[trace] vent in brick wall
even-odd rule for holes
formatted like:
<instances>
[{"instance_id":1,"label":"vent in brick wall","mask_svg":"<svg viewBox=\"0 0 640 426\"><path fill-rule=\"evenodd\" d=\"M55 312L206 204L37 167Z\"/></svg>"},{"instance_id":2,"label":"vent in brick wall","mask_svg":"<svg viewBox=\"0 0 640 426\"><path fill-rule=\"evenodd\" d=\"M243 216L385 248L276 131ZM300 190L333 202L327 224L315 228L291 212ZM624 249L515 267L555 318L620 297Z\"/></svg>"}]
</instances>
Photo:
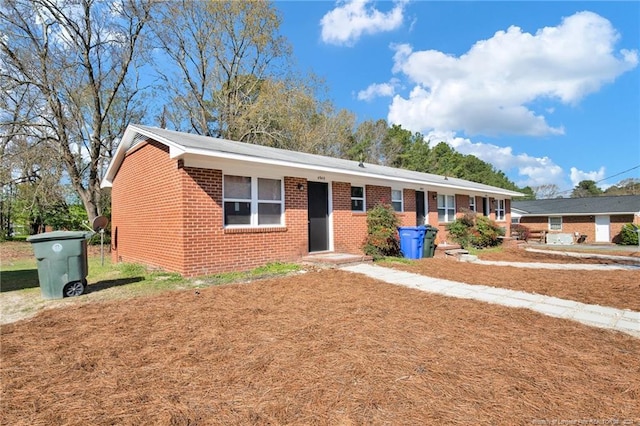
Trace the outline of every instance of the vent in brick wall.
<instances>
[{"instance_id":1,"label":"vent in brick wall","mask_svg":"<svg viewBox=\"0 0 640 426\"><path fill-rule=\"evenodd\" d=\"M136 133L136 135L133 139L131 146L131 147L135 147L138 144L147 140L148 139L147 136L144 135L140 133Z\"/></svg>"}]
</instances>

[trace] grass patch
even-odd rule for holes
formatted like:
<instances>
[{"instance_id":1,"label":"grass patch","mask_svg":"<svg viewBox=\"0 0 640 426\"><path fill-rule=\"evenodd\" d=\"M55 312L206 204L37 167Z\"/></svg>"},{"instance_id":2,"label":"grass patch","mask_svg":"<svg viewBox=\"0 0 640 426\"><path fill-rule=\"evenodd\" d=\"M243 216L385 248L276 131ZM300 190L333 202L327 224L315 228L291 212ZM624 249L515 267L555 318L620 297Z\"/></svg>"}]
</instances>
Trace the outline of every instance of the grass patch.
<instances>
[{"instance_id":1,"label":"grass patch","mask_svg":"<svg viewBox=\"0 0 640 426\"><path fill-rule=\"evenodd\" d=\"M0 323L5 323L32 316L40 310L52 307L116 300L126 300L134 298L155 295L170 291L193 289L236 282L246 282L269 277L283 276L301 269L300 265L295 264L275 262L248 271L227 273L194 278L184 278L180 274L157 270L150 270L142 264L128 263L112 264L110 256L105 256L104 263L99 255L89 255L88 260L88 285L83 296L61 300L48 300L42 299L39 285L37 263L31 252L31 247L24 245L3 245L3 255L11 249L13 253L11 257L4 257L0 269Z\"/></svg>"},{"instance_id":2,"label":"grass patch","mask_svg":"<svg viewBox=\"0 0 640 426\"><path fill-rule=\"evenodd\" d=\"M375 263L379 264L383 266L396 263L405 264L410 264L414 262L414 260L412 259L401 257L391 257L387 256L380 259L375 260Z\"/></svg>"},{"instance_id":3,"label":"grass patch","mask_svg":"<svg viewBox=\"0 0 640 426\"><path fill-rule=\"evenodd\" d=\"M250 271L250 274L255 276L272 275L278 275L285 274L293 272L300 270L300 265L288 263L274 262L258 267Z\"/></svg>"},{"instance_id":4,"label":"grass patch","mask_svg":"<svg viewBox=\"0 0 640 426\"><path fill-rule=\"evenodd\" d=\"M273 262L248 271L231 272L218 274L209 275L195 280L198 284L213 285L218 285L235 282L241 282L264 278L276 276L280 276L301 270L301 265L289 263Z\"/></svg>"},{"instance_id":5,"label":"grass patch","mask_svg":"<svg viewBox=\"0 0 640 426\"><path fill-rule=\"evenodd\" d=\"M190 279L184 278L179 274L157 270L149 271L143 264L127 263L112 264L109 256L105 257L104 264L99 256L90 256L88 260L89 266L87 279L88 283L87 293L106 292L101 298L109 298L109 294L114 297L154 294L162 291L204 287L205 286L248 281L262 278L285 275L300 270L300 265L289 263L274 262L248 271L224 273ZM25 258L6 263L1 265L2 279L0 285L0 291L5 292L27 290L39 287L36 261L32 258Z\"/></svg>"},{"instance_id":6,"label":"grass patch","mask_svg":"<svg viewBox=\"0 0 640 426\"><path fill-rule=\"evenodd\" d=\"M237 282L245 282L269 277L282 276L299 270L300 266L296 264L282 263L275 262L259 267L249 271L233 272L217 274L193 278L184 278L180 274L156 270L148 271L145 266L137 264L127 263L118 264L111 267L111 271L115 271L115 275L108 280L89 285L89 292L95 292L99 291L105 294L99 294L101 299L127 298L131 297L153 295L167 291L194 289Z\"/></svg>"},{"instance_id":7,"label":"grass patch","mask_svg":"<svg viewBox=\"0 0 640 426\"><path fill-rule=\"evenodd\" d=\"M143 265L132 263L121 263L116 265L116 267L120 273L124 277L129 277L144 276L148 273L146 269Z\"/></svg>"},{"instance_id":8,"label":"grass patch","mask_svg":"<svg viewBox=\"0 0 640 426\"><path fill-rule=\"evenodd\" d=\"M495 247L491 247L485 248L480 249L472 247L468 248L469 254L478 256L479 255L486 253L499 253L503 252L504 248L505 247L499 246Z\"/></svg>"}]
</instances>

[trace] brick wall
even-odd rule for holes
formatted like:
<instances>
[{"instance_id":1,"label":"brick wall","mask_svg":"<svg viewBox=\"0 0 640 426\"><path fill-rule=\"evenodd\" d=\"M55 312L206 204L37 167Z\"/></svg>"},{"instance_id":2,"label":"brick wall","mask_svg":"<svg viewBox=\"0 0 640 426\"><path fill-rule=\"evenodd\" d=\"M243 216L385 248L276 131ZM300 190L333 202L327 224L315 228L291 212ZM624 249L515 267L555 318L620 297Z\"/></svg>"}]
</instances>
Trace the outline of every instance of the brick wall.
<instances>
[{"instance_id":1,"label":"brick wall","mask_svg":"<svg viewBox=\"0 0 640 426\"><path fill-rule=\"evenodd\" d=\"M448 223L439 222L438 218L437 203L437 192L430 191L425 195L428 206L428 224L438 228L437 243L443 243L454 244L446 229ZM456 219L461 217L470 210L469 195L463 194L455 194ZM496 221L496 225L505 229L505 236L509 236L511 224L510 200L505 200L505 207L506 213L504 221ZM495 198L489 198L489 209L490 211L489 218L495 222L496 217L495 210ZM476 213L482 215L483 213L483 197L476 197Z\"/></svg>"},{"instance_id":2,"label":"brick wall","mask_svg":"<svg viewBox=\"0 0 640 426\"><path fill-rule=\"evenodd\" d=\"M183 248L184 244L182 228L183 207L181 197L181 172L177 167L177 162L169 159L167 147L154 141L150 141L141 145L128 154L113 182L112 195L112 256L114 261L136 262L180 272L183 265Z\"/></svg>"},{"instance_id":3,"label":"brick wall","mask_svg":"<svg viewBox=\"0 0 640 426\"><path fill-rule=\"evenodd\" d=\"M306 179L285 177L285 227L276 226L267 228L224 228L222 181L222 172L217 170L185 168L183 187L185 231L185 263L183 275L191 276L250 269L273 261L295 261L308 252L307 237L307 191L296 188L299 183L306 184Z\"/></svg>"},{"instance_id":4,"label":"brick wall","mask_svg":"<svg viewBox=\"0 0 640 426\"><path fill-rule=\"evenodd\" d=\"M416 191L411 189L403 189L403 212L397 215L400 220L401 226L417 226L416 205Z\"/></svg>"},{"instance_id":5,"label":"brick wall","mask_svg":"<svg viewBox=\"0 0 640 426\"><path fill-rule=\"evenodd\" d=\"M619 241L620 237L620 233L624 225L630 223L640 224L639 220L640 216L630 215L612 215L610 218L610 238L614 241Z\"/></svg>"},{"instance_id":6,"label":"brick wall","mask_svg":"<svg viewBox=\"0 0 640 426\"><path fill-rule=\"evenodd\" d=\"M575 234L576 232L580 235L586 235L585 243L593 243L596 241L595 234L595 216L564 216L562 219L562 231L549 231L547 215L538 217L522 217L520 223L530 229L535 230L544 230L550 233L571 233ZM634 219L634 215L610 215L610 241L615 241L625 223L631 223Z\"/></svg>"},{"instance_id":7,"label":"brick wall","mask_svg":"<svg viewBox=\"0 0 640 426\"><path fill-rule=\"evenodd\" d=\"M222 171L216 170L182 167L181 162L170 160L167 147L154 141L141 145L127 156L114 180L112 192L112 255L114 261L137 262L190 276L248 269L273 261L290 261L298 259L307 253L307 191L296 188L299 183L306 184L306 179L285 177L285 227L250 229L223 229L222 191Z\"/></svg>"},{"instance_id":8,"label":"brick wall","mask_svg":"<svg viewBox=\"0 0 640 426\"><path fill-rule=\"evenodd\" d=\"M457 218L462 217L465 213L469 211L469 205L470 207L469 199L469 195L457 194L455 195L456 217Z\"/></svg>"},{"instance_id":9,"label":"brick wall","mask_svg":"<svg viewBox=\"0 0 640 426\"><path fill-rule=\"evenodd\" d=\"M366 185L365 190L366 196L366 209L368 210L372 208L379 203L391 203L391 188L389 187L370 185Z\"/></svg>"},{"instance_id":10,"label":"brick wall","mask_svg":"<svg viewBox=\"0 0 640 426\"><path fill-rule=\"evenodd\" d=\"M334 251L339 252L352 253L357 254L362 253L362 246L367 234L366 212L352 212L351 207L351 184L343 182L332 182L333 228L333 233Z\"/></svg>"},{"instance_id":11,"label":"brick wall","mask_svg":"<svg viewBox=\"0 0 640 426\"><path fill-rule=\"evenodd\" d=\"M332 182L333 221L334 231L334 251L340 252L360 254L367 234L366 212L351 212L351 183L339 182ZM415 190L404 189L403 194L404 211L397 214L400 221L400 226L416 226ZM366 185L365 192L367 209L371 209L380 202L390 203L391 197L391 188L387 187Z\"/></svg>"},{"instance_id":12,"label":"brick wall","mask_svg":"<svg viewBox=\"0 0 640 426\"><path fill-rule=\"evenodd\" d=\"M505 222L506 222L505 226L507 231L505 235L507 237L511 235L511 223L512 219L511 210L511 200L506 198L505 203L505 207L506 211Z\"/></svg>"}]
</instances>

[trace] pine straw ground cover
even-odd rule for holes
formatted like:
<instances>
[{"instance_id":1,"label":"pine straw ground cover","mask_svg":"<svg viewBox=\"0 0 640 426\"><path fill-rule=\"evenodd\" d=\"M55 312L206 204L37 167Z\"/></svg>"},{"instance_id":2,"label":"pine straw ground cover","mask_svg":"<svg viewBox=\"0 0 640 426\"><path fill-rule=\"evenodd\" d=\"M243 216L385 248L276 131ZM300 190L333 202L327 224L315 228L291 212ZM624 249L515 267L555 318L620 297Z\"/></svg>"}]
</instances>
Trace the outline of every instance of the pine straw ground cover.
<instances>
[{"instance_id":1,"label":"pine straw ground cover","mask_svg":"<svg viewBox=\"0 0 640 426\"><path fill-rule=\"evenodd\" d=\"M505 266L484 265L457 261L453 258L434 258L432 259L422 259L408 264L389 261L383 262L383 266L390 267L428 276L471 284L486 285L540 294L578 301L589 304L596 304L618 308L640 311L640 267L636 270L623 270L601 271L536 269ZM513 249L495 253L485 253L480 255L481 259L520 262L563 263L593 263L594 259L569 258L552 254L531 253L521 249ZM596 263L613 264L622 262L606 260L597 260Z\"/></svg>"},{"instance_id":2,"label":"pine straw ground cover","mask_svg":"<svg viewBox=\"0 0 640 426\"><path fill-rule=\"evenodd\" d=\"M1 365L1 425L91 424L254 425L459 424L573 424L558 421L617 421L621 424L640 424L640 339L518 309L437 296L337 270L324 270L264 281L175 292L121 302L94 303L43 312L31 320L2 326Z\"/></svg>"},{"instance_id":3,"label":"pine straw ground cover","mask_svg":"<svg viewBox=\"0 0 640 426\"><path fill-rule=\"evenodd\" d=\"M566 250L584 256L594 256L592 257L580 257L564 255L562 251L558 249L542 249L546 252L534 251L529 251L522 248L502 248L499 250L490 250L480 251L478 255L480 259L487 260L525 262L558 263L573 263L606 264L640 265L640 251L602 251L594 252L578 251L573 247L567 247ZM599 258L598 255L616 256L618 259ZM634 258L630 260L624 260L628 258Z\"/></svg>"}]
</instances>

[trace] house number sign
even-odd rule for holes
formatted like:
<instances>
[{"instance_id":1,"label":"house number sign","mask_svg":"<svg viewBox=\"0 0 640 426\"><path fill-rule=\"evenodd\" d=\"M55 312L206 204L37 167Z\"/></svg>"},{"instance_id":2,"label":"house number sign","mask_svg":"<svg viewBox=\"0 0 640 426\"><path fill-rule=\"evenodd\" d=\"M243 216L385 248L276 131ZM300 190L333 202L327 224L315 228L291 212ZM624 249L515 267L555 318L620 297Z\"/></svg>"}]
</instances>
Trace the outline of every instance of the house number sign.
<instances>
[{"instance_id":1,"label":"house number sign","mask_svg":"<svg viewBox=\"0 0 640 426\"><path fill-rule=\"evenodd\" d=\"M319 181L324 181L326 180L325 176L318 176L317 179Z\"/></svg>"}]
</instances>

